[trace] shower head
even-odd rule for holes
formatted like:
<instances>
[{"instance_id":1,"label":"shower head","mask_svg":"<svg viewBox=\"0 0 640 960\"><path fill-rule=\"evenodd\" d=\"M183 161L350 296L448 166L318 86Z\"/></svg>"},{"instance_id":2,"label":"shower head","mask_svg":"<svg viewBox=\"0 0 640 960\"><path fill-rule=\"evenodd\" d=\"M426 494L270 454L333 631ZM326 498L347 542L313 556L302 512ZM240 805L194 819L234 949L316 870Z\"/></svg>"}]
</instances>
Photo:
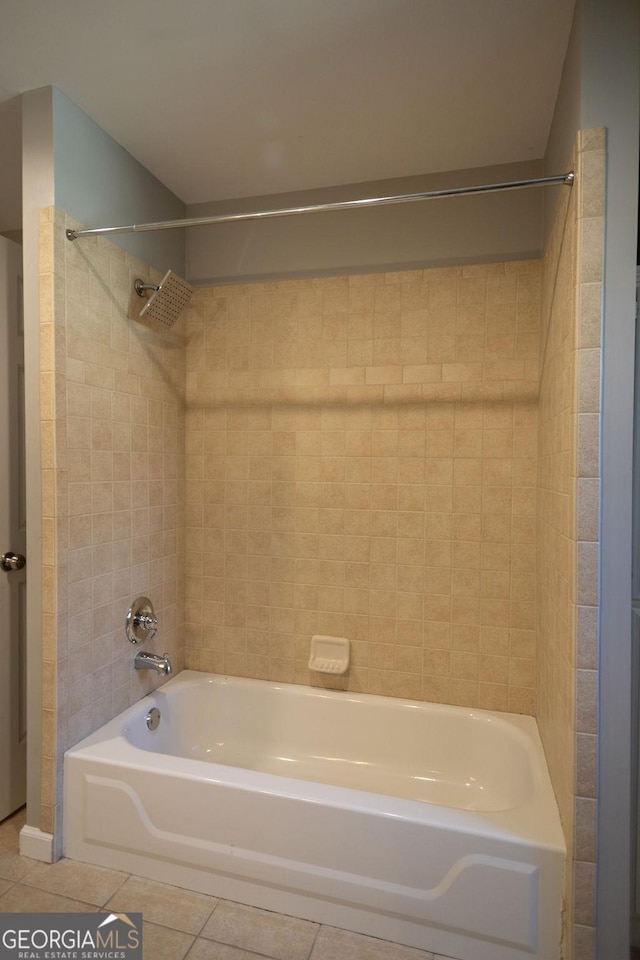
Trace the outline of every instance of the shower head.
<instances>
[{"instance_id":1,"label":"shower head","mask_svg":"<svg viewBox=\"0 0 640 960\"><path fill-rule=\"evenodd\" d=\"M134 288L139 297L147 297L147 291L153 291L139 314L140 318L158 323L166 327L170 327L174 324L181 312L189 303L195 292L193 288L169 269L159 284L146 283L139 279L135 281Z\"/></svg>"}]
</instances>

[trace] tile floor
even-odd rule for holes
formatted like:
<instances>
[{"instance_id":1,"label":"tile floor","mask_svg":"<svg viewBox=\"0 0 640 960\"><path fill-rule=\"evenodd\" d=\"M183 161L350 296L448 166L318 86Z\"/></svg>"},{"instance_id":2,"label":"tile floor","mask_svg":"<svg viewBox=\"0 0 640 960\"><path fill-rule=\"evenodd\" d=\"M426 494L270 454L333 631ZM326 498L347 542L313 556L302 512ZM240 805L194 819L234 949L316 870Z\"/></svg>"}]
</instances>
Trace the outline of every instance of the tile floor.
<instances>
[{"instance_id":1,"label":"tile floor","mask_svg":"<svg viewBox=\"0 0 640 960\"><path fill-rule=\"evenodd\" d=\"M144 960L448 960L420 950L200 894L115 871L64 859L54 864L46 864L21 856L18 851L19 832L24 822L24 810L0 823L0 912L92 912L99 910L122 912L143 912Z\"/></svg>"}]
</instances>

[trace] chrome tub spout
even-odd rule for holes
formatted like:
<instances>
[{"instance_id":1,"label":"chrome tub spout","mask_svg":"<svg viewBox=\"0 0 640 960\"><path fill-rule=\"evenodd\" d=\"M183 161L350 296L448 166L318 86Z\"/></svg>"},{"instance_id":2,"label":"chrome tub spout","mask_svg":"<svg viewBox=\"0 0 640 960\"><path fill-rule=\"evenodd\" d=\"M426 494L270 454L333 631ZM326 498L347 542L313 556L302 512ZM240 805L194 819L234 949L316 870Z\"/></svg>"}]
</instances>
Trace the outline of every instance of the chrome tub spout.
<instances>
[{"instance_id":1,"label":"chrome tub spout","mask_svg":"<svg viewBox=\"0 0 640 960\"><path fill-rule=\"evenodd\" d=\"M139 651L134 658L134 669L143 670L151 669L164 676L169 676L172 672L172 668L167 654L160 656L142 651Z\"/></svg>"}]
</instances>

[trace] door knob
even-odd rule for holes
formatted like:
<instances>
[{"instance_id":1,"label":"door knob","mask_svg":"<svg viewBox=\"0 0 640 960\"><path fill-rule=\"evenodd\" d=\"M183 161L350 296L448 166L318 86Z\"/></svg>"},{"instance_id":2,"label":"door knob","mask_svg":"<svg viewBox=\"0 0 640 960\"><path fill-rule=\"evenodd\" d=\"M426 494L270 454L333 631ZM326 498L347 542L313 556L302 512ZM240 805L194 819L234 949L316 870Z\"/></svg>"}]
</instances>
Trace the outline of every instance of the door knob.
<instances>
[{"instance_id":1,"label":"door knob","mask_svg":"<svg viewBox=\"0 0 640 960\"><path fill-rule=\"evenodd\" d=\"M26 563L26 558L22 555L11 552L7 552L0 555L0 566L2 570L8 572L23 569Z\"/></svg>"}]
</instances>

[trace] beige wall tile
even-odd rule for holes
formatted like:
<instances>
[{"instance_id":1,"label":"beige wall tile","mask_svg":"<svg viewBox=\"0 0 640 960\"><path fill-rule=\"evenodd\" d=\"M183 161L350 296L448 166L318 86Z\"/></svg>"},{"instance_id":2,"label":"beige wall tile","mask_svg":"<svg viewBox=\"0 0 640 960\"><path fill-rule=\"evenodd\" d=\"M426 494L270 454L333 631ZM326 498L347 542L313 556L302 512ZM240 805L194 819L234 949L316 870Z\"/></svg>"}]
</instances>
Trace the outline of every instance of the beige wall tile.
<instances>
[{"instance_id":1,"label":"beige wall tile","mask_svg":"<svg viewBox=\"0 0 640 960\"><path fill-rule=\"evenodd\" d=\"M137 593L151 596L160 620L162 642L179 670L184 660L182 633L176 630L183 589L178 556L182 549L184 455L177 437L184 434L184 391L181 337L145 331L144 339L129 336L131 324L125 314L133 275L151 276L148 268L105 241L79 249L60 243L53 277L45 272L43 289L50 291L49 308L43 312L41 363L44 372L43 449L46 464L44 541L49 564L44 571L47 619L45 652L52 665L46 679L46 704L58 712L46 713L44 727L48 754L59 768L63 751L156 684L156 679L135 677L129 688L132 654L122 628L124 614ZM57 830L60 812L58 778L52 780L49 770L44 815L49 828ZM63 235L66 217L55 211L56 229ZM153 504L157 499L159 515L152 522ZM69 662L74 669L67 679Z\"/></svg>"},{"instance_id":2,"label":"beige wall tile","mask_svg":"<svg viewBox=\"0 0 640 960\"><path fill-rule=\"evenodd\" d=\"M565 938L571 956L593 956L593 864L595 860L598 582L599 417L604 175L605 164L603 131L584 131L577 142L590 152L576 152L576 183L559 214L548 243L543 273L541 330L546 341L539 396L537 552L538 558L537 653L538 720L567 840L570 860L567 873Z\"/></svg>"},{"instance_id":3,"label":"beige wall tile","mask_svg":"<svg viewBox=\"0 0 640 960\"><path fill-rule=\"evenodd\" d=\"M527 634L526 656L518 649L511 669L508 642L500 663L484 671L483 702L533 711L533 583L529 569L510 568L510 550L530 542L535 500L536 415L503 399L502 381L526 376L525 363L514 356L518 336L536 338L539 300L538 265L528 262L507 274L504 264L399 273L392 279L377 277L281 282L267 292L253 285L199 291L190 318L186 368L209 373L194 383L187 404L187 510L191 540L213 544L222 529L226 548L214 561L217 581L204 580L201 560L188 564L187 596L219 598L225 630L221 670L318 683L306 668L312 630L353 634L365 672L355 671L346 679L351 688L479 704L480 625ZM226 334L253 359L237 384L241 392L220 417L207 384L223 368L210 366L201 344L213 335L222 303L228 312L230 303L242 304L242 318L226 325ZM270 344L297 344L287 357L286 384L305 386L305 393L281 392L277 404L258 368L271 364ZM208 477L226 481L213 513L197 510L204 489L190 481ZM205 633L204 609L198 608L193 626L194 646ZM265 639L250 662L245 656L252 629ZM481 546L495 546L493 564L481 575ZM247 432L249 419L261 416L260 435ZM241 354L223 362L233 374ZM453 657L450 651L452 624L456 631Z\"/></svg>"}]
</instances>

